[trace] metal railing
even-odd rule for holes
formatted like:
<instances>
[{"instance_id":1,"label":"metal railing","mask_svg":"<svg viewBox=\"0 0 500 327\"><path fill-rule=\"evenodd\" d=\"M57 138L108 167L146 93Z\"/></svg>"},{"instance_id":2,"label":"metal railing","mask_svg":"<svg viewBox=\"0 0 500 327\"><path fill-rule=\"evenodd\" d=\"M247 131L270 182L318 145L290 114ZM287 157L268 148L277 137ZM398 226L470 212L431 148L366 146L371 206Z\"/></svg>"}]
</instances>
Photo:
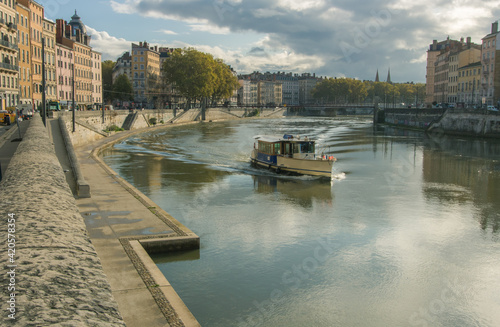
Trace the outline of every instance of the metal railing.
<instances>
[{"instance_id":1,"label":"metal railing","mask_svg":"<svg viewBox=\"0 0 500 327\"><path fill-rule=\"evenodd\" d=\"M2 68L18 72L19 70L19 66L14 65L6 63L0 63L0 68Z\"/></svg>"},{"instance_id":2,"label":"metal railing","mask_svg":"<svg viewBox=\"0 0 500 327\"><path fill-rule=\"evenodd\" d=\"M2 40L0 40L0 45L10 48L16 51L20 48L17 47L19 46L8 41Z\"/></svg>"}]
</instances>

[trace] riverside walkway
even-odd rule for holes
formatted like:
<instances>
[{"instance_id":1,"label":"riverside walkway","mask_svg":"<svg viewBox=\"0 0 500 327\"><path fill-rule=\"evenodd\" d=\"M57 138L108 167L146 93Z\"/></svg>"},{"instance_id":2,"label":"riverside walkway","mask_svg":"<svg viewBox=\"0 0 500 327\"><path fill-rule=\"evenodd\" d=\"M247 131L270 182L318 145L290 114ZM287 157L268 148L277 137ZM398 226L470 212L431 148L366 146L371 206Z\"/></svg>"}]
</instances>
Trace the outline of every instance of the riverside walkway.
<instances>
[{"instance_id":1,"label":"riverside walkway","mask_svg":"<svg viewBox=\"0 0 500 327\"><path fill-rule=\"evenodd\" d=\"M75 149L80 162L80 169L91 188L91 198L74 198L74 186L66 180L72 174L70 160L61 129L56 120L48 120L45 128L39 116L21 124L22 141L11 142L17 137L17 128L1 132L0 153L5 173L0 184L1 217L12 216L9 227L16 238L8 244L15 246L15 255L7 261L7 242L1 243L0 248L6 255L1 268L0 283L6 289L10 284L15 285L10 294L10 302L2 295L3 309L2 326L48 326L57 325L80 326L199 326L199 324L151 259L148 253L168 252L173 250L199 248L199 238L106 166L98 156L99 149L138 131L120 133ZM7 232L7 218L0 222L1 228Z\"/></svg>"},{"instance_id":2,"label":"riverside walkway","mask_svg":"<svg viewBox=\"0 0 500 327\"><path fill-rule=\"evenodd\" d=\"M99 149L130 135L135 132L123 132L85 146L75 149L82 172L91 190L91 198L78 198L76 202L84 220L92 242L101 260L104 271L108 278L113 295L117 302L123 318L127 326L200 326L143 248L148 248L150 252L159 251L166 252L171 244L182 244L188 242L187 246L199 245L199 238L131 185L106 166L98 156Z\"/></svg>"}]
</instances>

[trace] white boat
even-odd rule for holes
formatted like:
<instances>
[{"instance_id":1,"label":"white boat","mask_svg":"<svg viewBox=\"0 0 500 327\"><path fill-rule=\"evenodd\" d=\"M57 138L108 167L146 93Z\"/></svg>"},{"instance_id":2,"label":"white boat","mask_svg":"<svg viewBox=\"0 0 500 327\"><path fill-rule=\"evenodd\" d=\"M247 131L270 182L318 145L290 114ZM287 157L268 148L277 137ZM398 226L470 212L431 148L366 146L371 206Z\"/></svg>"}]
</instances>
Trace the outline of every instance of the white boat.
<instances>
[{"instance_id":1,"label":"white boat","mask_svg":"<svg viewBox=\"0 0 500 327\"><path fill-rule=\"evenodd\" d=\"M286 134L282 137L270 136L258 136L254 137L256 141L251 156L251 160L253 165L273 170L279 173L289 173L293 174L319 176L331 178L333 163L337 160L333 156L322 154L319 155L315 153L315 141L306 137L295 136Z\"/></svg>"}]
</instances>

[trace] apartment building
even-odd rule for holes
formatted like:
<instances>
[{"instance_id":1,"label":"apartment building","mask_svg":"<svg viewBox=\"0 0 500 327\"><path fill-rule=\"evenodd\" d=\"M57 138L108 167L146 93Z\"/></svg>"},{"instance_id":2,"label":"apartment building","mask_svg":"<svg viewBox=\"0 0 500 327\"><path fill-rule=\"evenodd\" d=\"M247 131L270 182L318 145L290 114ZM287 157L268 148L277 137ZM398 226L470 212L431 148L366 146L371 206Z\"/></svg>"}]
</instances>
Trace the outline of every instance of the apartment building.
<instances>
[{"instance_id":1,"label":"apartment building","mask_svg":"<svg viewBox=\"0 0 500 327\"><path fill-rule=\"evenodd\" d=\"M249 79L240 79L239 81L240 87L238 91L238 100L237 102L239 106L257 106L259 102L258 101L258 81L253 81Z\"/></svg>"},{"instance_id":2,"label":"apartment building","mask_svg":"<svg viewBox=\"0 0 500 327\"><path fill-rule=\"evenodd\" d=\"M69 109L73 108L71 106L73 94L72 86L73 72L73 50L72 48L56 42L56 56L57 62L56 69L57 89L58 99L62 108Z\"/></svg>"},{"instance_id":3,"label":"apartment building","mask_svg":"<svg viewBox=\"0 0 500 327\"><path fill-rule=\"evenodd\" d=\"M498 21L492 23L491 32L482 39L482 50L481 63L482 67L481 88L481 94L483 105L500 105L500 33L498 29Z\"/></svg>"},{"instance_id":4,"label":"apartment building","mask_svg":"<svg viewBox=\"0 0 500 327\"><path fill-rule=\"evenodd\" d=\"M102 104L103 101L102 96L102 71L101 62L102 54L96 51L92 50L91 53L92 62L91 60L92 68L92 102L95 109L100 108L99 104Z\"/></svg>"},{"instance_id":5,"label":"apartment building","mask_svg":"<svg viewBox=\"0 0 500 327\"><path fill-rule=\"evenodd\" d=\"M0 68L0 109L13 108L18 104L19 94L19 65L18 61L19 51L17 35L17 27L16 18L15 1L2 1L0 4L0 53L1 57Z\"/></svg>"},{"instance_id":6,"label":"apartment building","mask_svg":"<svg viewBox=\"0 0 500 327\"><path fill-rule=\"evenodd\" d=\"M458 41L447 38L445 41L438 42L435 39L427 52L426 98L425 102L429 105L433 103L453 103L460 102L458 94L461 89L459 85L459 70L464 67L479 61L481 53L481 46L471 42L471 38L467 37L466 42L463 37Z\"/></svg>"},{"instance_id":7,"label":"apartment building","mask_svg":"<svg viewBox=\"0 0 500 327\"><path fill-rule=\"evenodd\" d=\"M73 73L75 85L75 102L79 109L84 110L94 106L92 89L93 83L92 66L92 49L90 45L91 36L87 34L85 25L82 22L76 11L69 23L61 19L57 19L56 24L56 42L72 49L73 69Z\"/></svg>"},{"instance_id":8,"label":"apartment building","mask_svg":"<svg viewBox=\"0 0 500 327\"><path fill-rule=\"evenodd\" d=\"M46 101L58 101L57 91L56 68L56 27L55 22L45 18L43 20L43 32L44 46L45 58L44 62L45 66L45 83Z\"/></svg>"},{"instance_id":9,"label":"apartment building","mask_svg":"<svg viewBox=\"0 0 500 327\"><path fill-rule=\"evenodd\" d=\"M143 106L147 106L148 102L152 102L153 98L157 96L159 92L159 88L161 84L160 77L160 53L157 46L151 48L148 43L145 41L138 44L132 44L132 83L134 91L134 96L135 102Z\"/></svg>"},{"instance_id":10,"label":"apartment building","mask_svg":"<svg viewBox=\"0 0 500 327\"><path fill-rule=\"evenodd\" d=\"M42 95L43 91L42 84L42 49L43 29L44 7L35 1L31 0L18 0L17 3L22 5L28 9L28 22L29 28L30 48L30 66L32 90L31 91L32 102L35 108L40 108L42 103Z\"/></svg>"},{"instance_id":11,"label":"apartment building","mask_svg":"<svg viewBox=\"0 0 500 327\"><path fill-rule=\"evenodd\" d=\"M117 60L112 72L112 79L113 83L115 82L119 75L125 74L129 79L132 83L132 58L129 51L127 51L122 54Z\"/></svg>"},{"instance_id":12,"label":"apartment building","mask_svg":"<svg viewBox=\"0 0 500 327\"><path fill-rule=\"evenodd\" d=\"M282 83L278 81L272 81L262 80L257 82L257 97L258 97L257 101L259 106L282 106L282 100L283 96L282 91Z\"/></svg>"},{"instance_id":13,"label":"apartment building","mask_svg":"<svg viewBox=\"0 0 500 327\"><path fill-rule=\"evenodd\" d=\"M321 79L318 79L315 74L303 73L299 78L299 105L307 105L314 104L315 100L312 95L312 91L317 84Z\"/></svg>"},{"instance_id":14,"label":"apartment building","mask_svg":"<svg viewBox=\"0 0 500 327\"><path fill-rule=\"evenodd\" d=\"M19 67L19 104L25 108L33 109L32 89L31 66L31 53L30 30L29 20L30 14L29 8L18 2L16 8L17 13L16 16L18 32L18 41L19 53L18 57Z\"/></svg>"},{"instance_id":15,"label":"apartment building","mask_svg":"<svg viewBox=\"0 0 500 327\"><path fill-rule=\"evenodd\" d=\"M481 87L481 61L477 61L477 62L460 67L458 71L458 84L457 97L458 103L463 103L465 107L480 106L481 104L481 99L480 95Z\"/></svg>"}]
</instances>

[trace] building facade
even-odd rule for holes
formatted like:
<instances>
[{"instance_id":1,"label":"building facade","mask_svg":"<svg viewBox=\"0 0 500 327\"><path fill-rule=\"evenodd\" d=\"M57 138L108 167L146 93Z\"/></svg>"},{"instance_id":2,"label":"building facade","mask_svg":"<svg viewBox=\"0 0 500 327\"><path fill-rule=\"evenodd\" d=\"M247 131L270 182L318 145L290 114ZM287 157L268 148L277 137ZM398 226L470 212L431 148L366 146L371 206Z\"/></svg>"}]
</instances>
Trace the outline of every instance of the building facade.
<instances>
[{"instance_id":1,"label":"building facade","mask_svg":"<svg viewBox=\"0 0 500 327\"><path fill-rule=\"evenodd\" d=\"M73 70L72 73L74 77L75 88L74 95L76 104L80 110L90 109L95 107L99 104L94 103L93 88L93 72L92 49L90 45L91 37L87 33L86 28L76 11L69 23L61 19L56 20L57 31L56 32L56 42L72 49L72 66Z\"/></svg>"},{"instance_id":2,"label":"building facade","mask_svg":"<svg viewBox=\"0 0 500 327\"><path fill-rule=\"evenodd\" d=\"M472 107L481 105L481 99L480 95L481 87L481 62L477 60L477 62L458 68L458 79L457 102L462 104L466 107Z\"/></svg>"},{"instance_id":3,"label":"building facade","mask_svg":"<svg viewBox=\"0 0 500 327\"><path fill-rule=\"evenodd\" d=\"M29 8L18 2L16 7L17 15L18 40L19 52L18 58L19 66L19 104L24 108L34 109L33 107L32 90L31 65L31 53L30 30L29 20L30 14Z\"/></svg>"},{"instance_id":4,"label":"building facade","mask_svg":"<svg viewBox=\"0 0 500 327\"><path fill-rule=\"evenodd\" d=\"M62 108L67 109L72 109L71 105L73 96L72 84L73 74L73 52L72 48L66 46L56 42L56 58L57 60L56 69L57 89L58 99Z\"/></svg>"},{"instance_id":5,"label":"building facade","mask_svg":"<svg viewBox=\"0 0 500 327\"><path fill-rule=\"evenodd\" d=\"M122 54L117 60L115 66L113 67L112 78L113 83L115 82L119 75L125 74L130 79L128 80L132 82L132 57L130 56L130 52L127 51Z\"/></svg>"},{"instance_id":6,"label":"building facade","mask_svg":"<svg viewBox=\"0 0 500 327\"><path fill-rule=\"evenodd\" d=\"M56 68L56 43L55 34L56 30L54 22L45 18L43 20L43 34L44 44L45 58L44 62L45 66L45 83L46 101L57 101L58 99L57 91Z\"/></svg>"},{"instance_id":7,"label":"building facade","mask_svg":"<svg viewBox=\"0 0 500 327\"><path fill-rule=\"evenodd\" d=\"M16 18L15 1L2 1L0 4L0 53L1 57L0 68L0 105L2 110L8 108L12 109L18 104L19 94L19 65L18 61L19 51L17 35L17 25Z\"/></svg>"},{"instance_id":8,"label":"building facade","mask_svg":"<svg viewBox=\"0 0 500 327\"><path fill-rule=\"evenodd\" d=\"M158 94L161 82L160 79L160 54L157 46L151 48L147 42L141 42L138 44L132 44L132 84L134 91L134 101L144 107L149 105Z\"/></svg>"},{"instance_id":9,"label":"building facade","mask_svg":"<svg viewBox=\"0 0 500 327\"><path fill-rule=\"evenodd\" d=\"M258 81L253 81L249 79L240 79L239 81L240 87L238 91L238 100L237 102L239 106L257 106L259 102L258 99Z\"/></svg>"},{"instance_id":10,"label":"building facade","mask_svg":"<svg viewBox=\"0 0 500 327\"><path fill-rule=\"evenodd\" d=\"M313 73L313 75L306 73L307 74L302 74L299 78L299 104L302 105L310 105L315 103L317 101L313 98L312 94L312 91L317 84L319 80Z\"/></svg>"},{"instance_id":11,"label":"building facade","mask_svg":"<svg viewBox=\"0 0 500 327\"><path fill-rule=\"evenodd\" d=\"M494 105L496 106L500 105L500 38L500 34L498 28L498 21L492 24L491 33L485 36L482 40L482 50L481 63L482 67L481 90L481 96L483 105Z\"/></svg>"},{"instance_id":12,"label":"building facade","mask_svg":"<svg viewBox=\"0 0 500 327\"><path fill-rule=\"evenodd\" d=\"M102 71L101 62L102 54L98 52L92 50L91 52L92 62L91 60L92 68L92 102L95 109L100 108L99 104L102 104L103 100L102 95L103 92L102 87Z\"/></svg>"},{"instance_id":13,"label":"building facade","mask_svg":"<svg viewBox=\"0 0 500 327\"><path fill-rule=\"evenodd\" d=\"M43 91L42 84L42 49L43 29L44 7L40 4L32 0L18 0L17 2L29 9L29 19L31 55L30 61L31 71L32 89L31 94L34 107L40 109L42 102L42 95Z\"/></svg>"}]
</instances>

